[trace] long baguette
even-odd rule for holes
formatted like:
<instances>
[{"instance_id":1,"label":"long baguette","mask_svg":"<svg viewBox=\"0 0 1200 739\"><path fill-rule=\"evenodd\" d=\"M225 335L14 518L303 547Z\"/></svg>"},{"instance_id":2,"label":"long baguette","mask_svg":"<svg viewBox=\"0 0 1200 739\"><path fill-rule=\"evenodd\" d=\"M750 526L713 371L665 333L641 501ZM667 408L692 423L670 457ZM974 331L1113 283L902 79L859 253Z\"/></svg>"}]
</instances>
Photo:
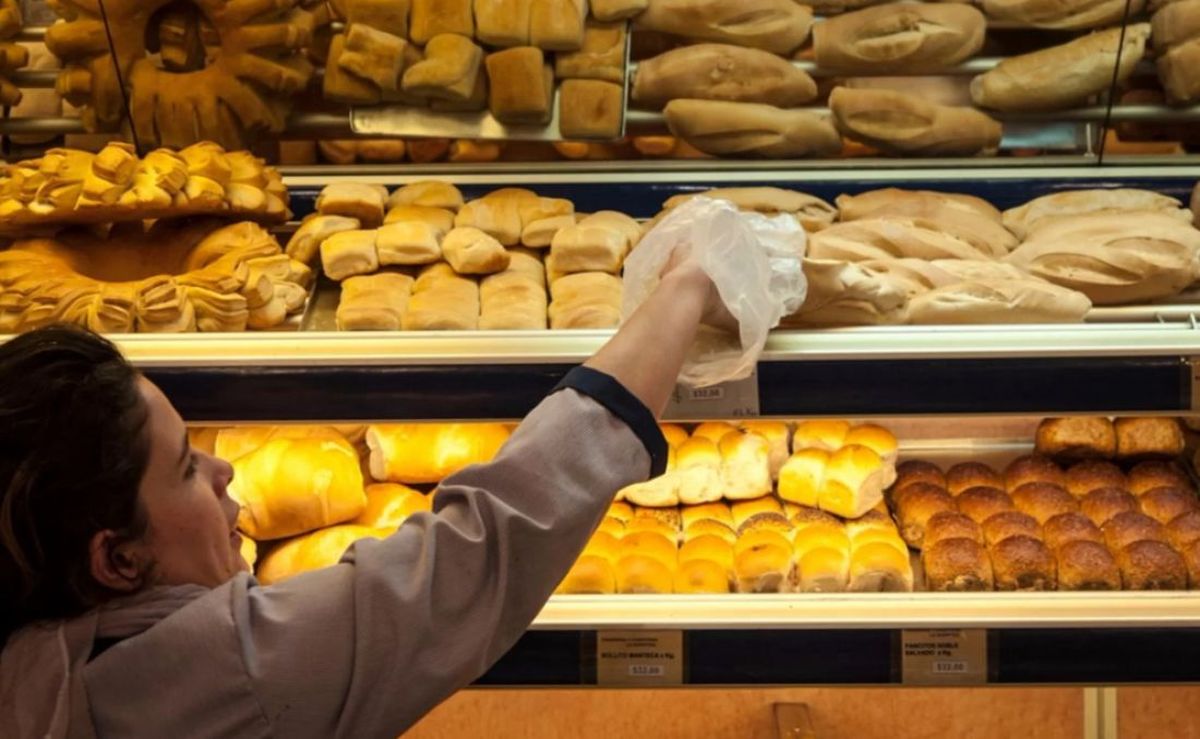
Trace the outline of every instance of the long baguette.
<instances>
[{"instance_id":1,"label":"long baguette","mask_svg":"<svg viewBox=\"0 0 1200 739\"><path fill-rule=\"evenodd\" d=\"M664 112L668 126L673 134L704 153L719 156L743 156L777 158L831 155L841 151L842 139L828 118L807 111L786 110L763 104L683 99L670 101Z\"/></svg>"}]
</instances>

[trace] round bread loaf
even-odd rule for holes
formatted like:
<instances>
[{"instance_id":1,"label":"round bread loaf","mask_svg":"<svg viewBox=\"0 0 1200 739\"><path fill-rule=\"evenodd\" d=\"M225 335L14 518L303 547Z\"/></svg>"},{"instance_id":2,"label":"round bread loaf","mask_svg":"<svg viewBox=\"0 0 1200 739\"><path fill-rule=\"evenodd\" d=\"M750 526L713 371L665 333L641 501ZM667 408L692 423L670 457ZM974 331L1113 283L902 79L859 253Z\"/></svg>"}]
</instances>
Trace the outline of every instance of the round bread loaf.
<instances>
[{"instance_id":1,"label":"round bread loaf","mask_svg":"<svg viewBox=\"0 0 1200 739\"><path fill-rule=\"evenodd\" d=\"M1017 509L1034 517L1039 523L1044 524L1048 519L1063 513L1075 512L1079 510L1079 501L1063 488L1050 483L1032 482L1023 485L1011 492L1012 500Z\"/></svg>"},{"instance_id":2,"label":"round bread loaf","mask_svg":"<svg viewBox=\"0 0 1200 739\"><path fill-rule=\"evenodd\" d=\"M926 483L914 483L901 491L897 499L896 511L901 535L908 544L919 549L924 541L925 527L931 517L938 513L956 511L955 500L945 489Z\"/></svg>"},{"instance_id":3,"label":"round bread loaf","mask_svg":"<svg viewBox=\"0 0 1200 739\"><path fill-rule=\"evenodd\" d=\"M1188 574L1187 565L1183 557L1161 541L1142 540L1134 542L1122 548L1117 556L1124 587L1129 590L1182 590L1188 587Z\"/></svg>"},{"instance_id":4,"label":"round bread loaf","mask_svg":"<svg viewBox=\"0 0 1200 739\"><path fill-rule=\"evenodd\" d=\"M961 513L953 512L944 512L933 515L926 524L923 547L928 548L943 540L957 538L966 538L982 545L984 541L982 530L978 523Z\"/></svg>"},{"instance_id":5,"label":"round bread loaf","mask_svg":"<svg viewBox=\"0 0 1200 739\"><path fill-rule=\"evenodd\" d=\"M957 496L956 501L959 511L978 523L982 523L995 514L1007 511L1016 510L1011 497L1001 489L988 486L978 486L967 489Z\"/></svg>"},{"instance_id":6,"label":"round bread loaf","mask_svg":"<svg viewBox=\"0 0 1200 739\"><path fill-rule=\"evenodd\" d=\"M1148 491L1138 497L1138 502L1142 512L1165 525L1183 514L1200 510L1200 500L1192 491L1175 487L1160 487Z\"/></svg>"},{"instance_id":7,"label":"round bread loaf","mask_svg":"<svg viewBox=\"0 0 1200 739\"><path fill-rule=\"evenodd\" d=\"M1169 542L1178 550L1182 551L1195 542L1200 540L1200 512L1192 511L1181 515L1170 521L1165 528Z\"/></svg>"},{"instance_id":8,"label":"round bread loaf","mask_svg":"<svg viewBox=\"0 0 1200 739\"><path fill-rule=\"evenodd\" d=\"M1148 540L1162 542L1166 541L1165 527L1160 523L1140 512L1128 511L1115 516L1102 526L1102 531L1107 545L1111 551L1117 552L1134 542Z\"/></svg>"},{"instance_id":9,"label":"round bread loaf","mask_svg":"<svg viewBox=\"0 0 1200 739\"><path fill-rule=\"evenodd\" d=\"M1117 465L1110 462L1101 460L1087 460L1078 463L1069 468L1067 472L1067 490L1077 497L1082 497L1092 490L1109 487L1128 489L1128 480Z\"/></svg>"},{"instance_id":10,"label":"round bread loaf","mask_svg":"<svg viewBox=\"0 0 1200 739\"><path fill-rule=\"evenodd\" d=\"M1055 462L1040 454L1033 454L1020 457L1007 466L1004 473L1006 489L1011 493L1026 483L1045 483L1065 488L1065 475L1063 471Z\"/></svg>"},{"instance_id":11,"label":"round bread loaf","mask_svg":"<svg viewBox=\"0 0 1200 739\"><path fill-rule=\"evenodd\" d=\"M922 560L927 588L932 591L988 591L993 589L993 574L990 560L984 547L973 538L945 538L923 551Z\"/></svg>"},{"instance_id":12,"label":"round bread loaf","mask_svg":"<svg viewBox=\"0 0 1200 739\"><path fill-rule=\"evenodd\" d=\"M1069 512L1052 517L1043 524L1042 529L1043 539L1052 550L1056 551L1067 544L1076 541L1090 541L1102 546L1106 543L1099 527L1085 516L1079 513Z\"/></svg>"},{"instance_id":13,"label":"round bread loaf","mask_svg":"<svg viewBox=\"0 0 1200 739\"><path fill-rule=\"evenodd\" d=\"M1054 590L1057 586L1057 566L1053 555L1043 541L1027 536L1011 536L997 543L990 548L996 590L1023 591L1035 591Z\"/></svg>"},{"instance_id":14,"label":"round bread loaf","mask_svg":"<svg viewBox=\"0 0 1200 739\"><path fill-rule=\"evenodd\" d=\"M1019 511L1006 511L992 515L981 524L986 543L991 546L1012 536L1026 536L1037 539L1041 539L1042 535L1041 527L1036 519L1029 515Z\"/></svg>"},{"instance_id":15,"label":"round bread loaf","mask_svg":"<svg viewBox=\"0 0 1200 739\"><path fill-rule=\"evenodd\" d=\"M1134 494L1139 495L1147 491L1160 487L1180 487L1186 489L1191 488L1191 483L1186 473L1175 462L1159 461L1146 461L1135 465L1130 471L1128 478L1128 490Z\"/></svg>"},{"instance_id":16,"label":"round bread loaf","mask_svg":"<svg viewBox=\"0 0 1200 739\"><path fill-rule=\"evenodd\" d=\"M1089 492L1081 498L1080 503L1082 513L1098 526L1102 526L1112 518L1121 513L1139 510L1136 498L1127 491L1117 488L1099 488Z\"/></svg>"},{"instance_id":17,"label":"round bread loaf","mask_svg":"<svg viewBox=\"0 0 1200 739\"><path fill-rule=\"evenodd\" d=\"M986 464L975 462L967 462L954 465L946 473L947 488L951 494L956 495L972 487L988 487L1004 489L1004 482L1000 475L992 468Z\"/></svg>"},{"instance_id":18,"label":"round bread loaf","mask_svg":"<svg viewBox=\"0 0 1200 739\"><path fill-rule=\"evenodd\" d=\"M1104 545L1093 541L1083 540L1068 541L1057 550L1057 565L1058 585L1060 590L1120 590L1122 585L1121 572L1113 556Z\"/></svg>"},{"instance_id":19,"label":"round bread loaf","mask_svg":"<svg viewBox=\"0 0 1200 739\"><path fill-rule=\"evenodd\" d=\"M922 460L909 460L898 464L896 470L897 478L892 488L893 496L909 485L916 483L925 483L943 488L947 487L946 477L938 465Z\"/></svg>"}]
</instances>

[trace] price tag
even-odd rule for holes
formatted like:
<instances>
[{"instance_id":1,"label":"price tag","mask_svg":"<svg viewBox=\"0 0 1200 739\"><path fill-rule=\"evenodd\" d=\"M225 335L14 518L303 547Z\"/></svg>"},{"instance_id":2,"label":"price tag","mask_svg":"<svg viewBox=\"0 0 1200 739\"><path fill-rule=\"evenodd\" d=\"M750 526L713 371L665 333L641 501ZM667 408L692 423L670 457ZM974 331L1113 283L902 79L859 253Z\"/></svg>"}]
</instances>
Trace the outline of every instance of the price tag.
<instances>
[{"instance_id":1,"label":"price tag","mask_svg":"<svg viewBox=\"0 0 1200 739\"><path fill-rule=\"evenodd\" d=\"M702 388L689 388L681 385L676 387L663 417L673 420L699 420L745 418L752 418L760 415L759 391L757 372L745 379Z\"/></svg>"},{"instance_id":2,"label":"price tag","mask_svg":"<svg viewBox=\"0 0 1200 739\"><path fill-rule=\"evenodd\" d=\"M597 633L596 649L597 685L618 686L667 686L683 684L683 637L681 631L652 631L632 630L628 631L601 631Z\"/></svg>"},{"instance_id":3,"label":"price tag","mask_svg":"<svg viewBox=\"0 0 1200 739\"><path fill-rule=\"evenodd\" d=\"M1190 387L1191 389L1191 407L1192 411L1200 411L1200 357L1194 357L1189 360Z\"/></svg>"},{"instance_id":4,"label":"price tag","mask_svg":"<svg viewBox=\"0 0 1200 739\"><path fill-rule=\"evenodd\" d=\"M903 630L901 637L902 682L906 685L974 685L987 683L988 672L987 631L978 629L943 629L939 630Z\"/></svg>"}]
</instances>

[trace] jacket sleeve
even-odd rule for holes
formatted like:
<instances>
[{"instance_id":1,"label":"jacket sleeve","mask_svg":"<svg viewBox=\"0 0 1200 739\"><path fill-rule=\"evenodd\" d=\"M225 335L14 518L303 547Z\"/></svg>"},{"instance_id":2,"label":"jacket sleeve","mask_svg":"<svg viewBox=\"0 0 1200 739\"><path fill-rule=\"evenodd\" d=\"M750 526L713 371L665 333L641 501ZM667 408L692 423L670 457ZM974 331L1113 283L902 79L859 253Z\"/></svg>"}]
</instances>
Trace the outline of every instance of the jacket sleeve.
<instances>
[{"instance_id":1,"label":"jacket sleeve","mask_svg":"<svg viewBox=\"0 0 1200 739\"><path fill-rule=\"evenodd\" d=\"M493 462L463 470L440 485L432 512L415 514L388 539L359 541L339 565L270 587L248 586L232 591L234 620L250 680L266 717L279 736L366 736L399 734L442 700L482 675L526 630L586 542L618 489L663 471L667 449L651 413L611 377L580 367L526 418Z\"/></svg>"}]
</instances>

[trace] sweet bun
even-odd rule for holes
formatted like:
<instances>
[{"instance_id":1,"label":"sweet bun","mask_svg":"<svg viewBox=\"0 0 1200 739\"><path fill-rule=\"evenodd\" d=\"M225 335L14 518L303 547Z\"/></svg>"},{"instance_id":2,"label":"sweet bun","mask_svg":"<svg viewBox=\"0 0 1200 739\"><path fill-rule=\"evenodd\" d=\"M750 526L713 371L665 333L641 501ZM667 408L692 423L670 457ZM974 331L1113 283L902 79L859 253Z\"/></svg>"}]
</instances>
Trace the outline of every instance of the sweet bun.
<instances>
[{"instance_id":1,"label":"sweet bun","mask_svg":"<svg viewBox=\"0 0 1200 739\"><path fill-rule=\"evenodd\" d=\"M707 439L717 444L728 434L736 432L737 428L731 424L723 421L707 421L696 426L692 433L692 437Z\"/></svg>"},{"instance_id":2,"label":"sweet bun","mask_svg":"<svg viewBox=\"0 0 1200 739\"><path fill-rule=\"evenodd\" d=\"M732 544L737 538L737 533L728 524L712 519L701 519L686 525L682 535L684 542L699 536L711 535L716 536Z\"/></svg>"},{"instance_id":3,"label":"sweet bun","mask_svg":"<svg viewBox=\"0 0 1200 739\"><path fill-rule=\"evenodd\" d=\"M1012 500L1017 509L1034 517L1040 523L1044 523L1052 517L1064 513L1079 511L1079 501L1063 488L1053 484L1038 482L1031 482L1020 486L1011 492Z\"/></svg>"},{"instance_id":4,"label":"sweet bun","mask_svg":"<svg viewBox=\"0 0 1200 739\"><path fill-rule=\"evenodd\" d=\"M1042 530L1042 537L1046 544L1053 550L1057 550L1064 545L1073 541L1089 541L1102 545L1106 542L1099 527L1085 516L1079 513L1064 513L1053 517L1043 523Z\"/></svg>"},{"instance_id":5,"label":"sweet bun","mask_svg":"<svg viewBox=\"0 0 1200 739\"><path fill-rule=\"evenodd\" d=\"M685 562L681 562L676 571L673 586L674 592L678 594L717 594L730 592L730 583L729 570L715 561L704 559L696 559Z\"/></svg>"},{"instance_id":6,"label":"sweet bun","mask_svg":"<svg viewBox=\"0 0 1200 739\"><path fill-rule=\"evenodd\" d=\"M1157 521L1139 512L1129 511L1113 517L1101 527L1106 543L1110 550L1116 552L1137 541L1149 540L1163 542L1167 541L1165 527Z\"/></svg>"},{"instance_id":7,"label":"sweet bun","mask_svg":"<svg viewBox=\"0 0 1200 739\"><path fill-rule=\"evenodd\" d=\"M1135 417L1131 418L1118 418L1114 423L1117 440L1117 458L1128 461L1140 459L1173 459L1182 455L1185 448L1185 441L1180 423L1175 418L1151 417Z\"/></svg>"},{"instance_id":8,"label":"sweet bun","mask_svg":"<svg viewBox=\"0 0 1200 739\"><path fill-rule=\"evenodd\" d=\"M970 488L979 486L995 488L1003 490L1004 482L1000 475L988 465L976 462L967 462L954 465L946 473L947 488L952 495L957 495Z\"/></svg>"},{"instance_id":9,"label":"sweet bun","mask_svg":"<svg viewBox=\"0 0 1200 739\"><path fill-rule=\"evenodd\" d=\"M1026 536L1037 539L1041 539L1042 535L1041 527L1038 521L1028 514L1018 511L1004 511L991 516L984 521L981 526L986 543L991 546L1012 536Z\"/></svg>"},{"instance_id":10,"label":"sweet bun","mask_svg":"<svg viewBox=\"0 0 1200 739\"><path fill-rule=\"evenodd\" d=\"M643 556L655 559L672 568L677 564L678 553L674 539L656 531L644 530L640 531L629 531L620 539L619 548L619 555L621 559L634 556Z\"/></svg>"},{"instance_id":11,"label":"sweet bun","mask_svg":"<svg viewBox=\"0 0 1200 739\"><path fill-rule=\"evenodd\" d=\"M626 536L638 533L651 533L674 542L678 539L679 533L676 527L657 518L646 516L637 516L625 523L624 532Z\"/></svg>"},{"instance_id":12,"label":"sweet bun","mask_svg":"<svg viewBox=\"0 0 1200 739\"><path fill-rule=\"evenodd\" d=\"M1188 572L1187 565L1183 557L1161 541L1142 540L1131 543L1120 550L1116 558L1121 571L1123 586L1129 590L1185 590L1188 584Z\"/></svg>"},{"instance_id":13,"label":"sweet bun","mask_svg":"<svg viewBox=\"0 0 1200 739\"><path fill-rule=\"evenodd\" d=\"M718 536L710 534L705 534L693 538L683 544L678 550L678 562L682 563L698 559L709 560L721 565L726 571L731 573L733 568L734 544Z\"/></svg>"},{"instance_id":14,"label":"sweet bun","mask_svg":"<svg viewBox=\"0 0 1200 739\"><path fill-rule=\"evenodd\" d=\"M1187 513L1200 510L1200 502L1195 494L1189 490L1173 487L1161 487L1147 491L1138 497L1138 503L1142 512L1161 523L1166 524L1178 517Z\"/></svg>"},{"instance_id":15,"label":"sweet bun","mask_svg":"<svg viewBox=\"0 0 1200 739\"><path fill-rule=\"evenodd\" d=\"M1053 555L1042 541L1028 536L1012 536L997 543L990 548L996 590L1019 591L1031 591L1054 590L1057 586L1057 566Z\"/></svg>"},{"instance_id":16,"label":"sweet bun","mask_svg":"<svg viewBox=\"0 0 1200 739\"><path fill-rule=\"evenodd\" d=\"M925 483L943 488L947 487L946 477L938 465L922 460L909 460L897 465L896 472L897 478L892 487L893 494L897 493L909 485L915 483Z\"/></svg>"},{"instance_id":17,"label":"sweet bun","mask_svg":"<svg viewBox=\"0 0 1200 739\"><path fill-rule=\"evenodd\" d=\"M831 452L835 451L843 446L851 427L848 422L840 420L813 420L799 423L794 431L792 439L792 450L797 451L809 448L822 449Z\"/></svg>"},{"instance_id":18,"label":"sweet bun","mask_svg":"<svg viewBox=\"0 0 1200 739\"><path fill-rule=\"evenodd\" d=\"M994 487L978 486L967 489L957 496L956 501L959 511L980 524L997 513L1016 510L1011 497L1001 489Z\"/></svg>"},{"instance_id":19,"label":"sweet bun","mask_svg":"<svg viewBox=\"0 0 1200 739\"><path fill-rule=\"evenodd\" d=\"M913 588L913 575L911 561L906 550L902 551L892 544L880 542L873 542L852 548L850 563L850 578L848 590L854 592L910 592Z\"/></svg>"},{"instance_id":20,"label":"sweet bun","mask_svg":"<svg viewBox=\"0 0 1200 739\"><path fill-rule=\"evenodd\" d=\"M712 502L703 504L685 506L680 510L681 524L685 529L697 521L708 520L719 522L728 526L732 526L733 520L729 505L722 502Z\"/></svg>"},{"instance_id":21,"label":"sweet bun","mask_svg":"<svg viewBox=\"0 0 1200 739\"><path fill-rule=\"evenodd\" d=\"M954 498L942 488L926 483L913 483L901 491L896 501L897 518L901 535L908 544L919 549L924 541L926 525L931 517L941 512L952 512L956 510Z\"/></svg>"},{"instance_id":22,"label":"sweet bun","mask_svg":"<svg viewBox=\"0 0 1200 739\"><path fill-rule=\"evenodd\" d=\"M675 448L679 447L688 439L689 435L684 428L676 424L666 423L658 425L668 446Z\"/></svg>"},{"instance_id":23,"label":"sweet bun","mask_svg":"<svg viewBox=\"0 0 1200 739\"><path fill-rule=\"evenodd\" d=\"M613 564L606 558L590 554L583 554L575 561L565 577L555 590L556 594L612 594L617 592L616 576Z\"/></svg>"},{"instance_id":24,"label":"sweet bun","mask_svg":"<svg viewBox=\"0 0 1200 739\"><path fill-rule=\"evenodd\" d=\"M984 547L975 539L958 537L942 539L922 552L922 561L927 586L930 591L989 591L993 589L993 573L990 559Z\"/></svg>"},{"instance_id":25,"label":"sweet bun","mask_svg":"<svg viewBox=\"0 0 1200 739\"><path fill-rule=\"evenodd\" d=\"M761 513L772 513L782 515L784 510L778 499L770 496L754 499L734 502L730 507L732 522L735 528L739 528L752 517Z\"/></svg>"},{"instance_id":26,"label":"sweet bun","mask_svg":"<svg viewBox=\"0 0 1200 739\"><path fill-rule=\"evenodd\" d=\"M1191 482L1186 474L1177 463L1161 461L1147 461L1135 465L1130 471L1128 477L1128 490L1135 495L1139 495L1149 490L1160 487L1178 487L1186 489L1191 489Z\"/></svg>"},{"instance_id":27,"label":"sweet bun","mask_svg":"<svg viewBox=\"0 0 1200 739\"><path fill-rule=\"evenodd\" d=\"M1065 475L1063 471L1055 462L1044 456L1037 454L1032 454L1020 457L1009 464L1004 473L1006 489L1011 493L1026 483L1045 483L1065 488Z\"/></svg>"},{"instance_id":28,"label":"sweet bun","mask_svg":"<svg viewBox=\"0 0 1200 739\"><path fill-rule=\"evenodd\" d=\"M653 557L642 555L629 555L621 557L616 566L616 592L624 594L668 594L673 592L676 566L666 564L662 561Z\"/></svg>"},{"instance_id":29,"label":"sweet bun","mask_svg":"<svg viewBox=\"0 0 1200 739\"><path fill-rule=\"evenodd\" d=\"M865 513L858 518L846 520L845 525L847 531L853 538L863 531L869 529L881 529L894 534L898 537L893 520L887 511L886 506L881 504Z\"/></svg>"},{"instance_id":30,"label":"sweet bun","mask_svg":"<svg viewBox=\"0 0 1200 739\"><path fill-rule=\"evenodd\" d=\"M596 531L588 541L583 550L582 554L588 554L601 557L615 564L620 556L620 538L610 533L602 531Z\"/></svg>"},{"instance_id":31,"label":"sweet bun","mask_svg":"<svg viewBox=\"0 0 1200 739\"><path fill-rule=\"evenodd\" d=\"M1200 512L1192 511L1181 515L1169 522L1166 527L1166 533L1169 541L1176 549L1182 551L1195 542L1200 540Z\"/></svg>"},{"instance_id":32,"label":"sweet bun","mask_svg":"<svg viewBox=\"0 0 1200 739\"><path fill-rule=\"evenodd\" d=\"M759 592L784 592L791 586L792 560L791 546L785 537L775 532L759 531L740 537L735 547L735 574L738 592L746 593Z\"/></svg>"},{"instance_id":33,"label":"sweet bun","mask_svg":"<svg viewBox=\"0 0 1200 739\"><path fill-rule=\"evenodd\" d=\"M633 506L634 515L632 520L648 518L654 519L662 523L673 532L677 534L682 525L682 518L679 508L659 508L653 507Z\"/></svg>"},{"instance_id":34,"label":"sweet bun","mask_svg":"<svg viewBox=\"0 0 1200 739\"><path fill-rule=\"evenodd\" d=\"M1082 513L1098 526L1102 526L1117 515L1129 511L1138 511L1139 507L1136 498L1128 492L1122 489L1109 487L1096 489L1089 492L1080 499L1080 505Z\"/></svg>"},{"instance_id":35,"label":"sweet bun","mask_svg":"<svg viewBox=\"0 0 1200 739\"><path fill-rule=\"evenodd\" d=\"M802 556L798 556L796 564L797 590L801 592L842 592L848 587L850 572L850 556L848 550L828 547L817 547L806 550Z\"/></svg>"},{"instance_id":36,"label":"sweet bun","mask_svg":"<svg viewBox=\"0 0 1200 739\"><path fill-rule=\"evenodd\" d=\"M1101 544L1088 540L1075 540L1064 543L1057 551L1057 572L1059 589L1077 591L1120 590L1122 586L1121 571L1112 554Z\"/></svg>"},{"instance_id":37,"label":"sweet bun","mask_svg":"<svg viewBox=\"0 0 1200 739\"><path fill-rule=\"evenodd\" d=\"M616 537L622 537L626 531L626 523L616 518L606 516L601 521L593 535L601 532L608 533Z\"/></svg>"},{"instance_id":38,"label":"sweet bun","mask_svg":"<svg viewBox=\"0 0 1200 739\"><path fill-rule=\"evenodd\" d=\"M836 526L823 524L810 526L795 533L792 544L792 549L796 559L800 560L806 554L814 549L825 548L849 552L851 544L850 538L843 528Z\"/></svg>"},{"instance_id":39,"label":"sweet bun","mask_svg":"<svg viewBox=\"0 0 1200 739\"><path fill-rule=\"evenodd\" d=\"M819 504L822 509L845 518L860 518L882 501L887 467L881 457L870 448L859 445L849 445L843 447L832 455L826 468Z\"/></svg>"},{"instance_id":40,"label":"sweet bun","mask_svg":"<svg viewBox=\"0 0 1200 739\"><path fill-rule=\"evenodd\" d=\"M982 545L984 541L982 530L979 524L962 513L954 513L947 512L936 514L930 518L925 527L924 548L928 548L943 540L957 538L967 538Z\"/></svg>"},{"instance_id":41,"label":"sweet bun","mask_svg":"<svg viewBox=\"0 0 1200 739\"><path fill-rule=\"evenodd\" d=\"M844 445L860 445L871 449L883 459L885 463L894 465L897 457L898 445L896 437L889 431L881 426L873 424L862 424L851 427L844 440ZM890 485L895 480L891 480L886 484Z\"/></svg>"},{"instance_id":42,"label":"sweet bun","mask_svg":"<svg viewBox=\"0 0 1200 739\"><path fill-rule=\"evenodd\" d=\"M634 511L631 505L622 501L614 501L609 507L606 516L618 519L623 522L627 522L634 517Z\"/></svg>"},{"instance_id":43,"label":"sweet bun","mask_svg":"<svg viewBox=\"0 0 1200 739\"><path fill-rule=\"evenodd\" d=\"M1094 490L1101 488L1114 488L1125 489L1129 486L1127 479L1119 467L1110 462L1099 460L1086 460L1075 464L1068 469L1066 482L1068 491L1079 498Z\"/></svg>"},{"instance_id":44,"label":"sweet bun","mask_svg":"<svg viewBox=\"0 0 1200 739\"><path fill-rule=\"evenodd\" d=\"M788 518L793 527L793 532L796 533L812 526L821 526L841 528L843 525L840 519L824 511L815 508L800 506Z\"/></svg>"},{"instance_id":45,"label":"sweet bun","mask_svg":"<svg viewBox=\"0 0 1200 739\"><path fill-rule=\"evenodd\" d=\"M1038 453L1065 461L1088 459L1110 459L1116 455L1116 434L1113 424L1109 419L1101 417L1046 418L1040 423L1036 433L1036 449Z\"/></svg>"},{"instance_id":46,"label":"sweet bun","mask_svg":"<svg viewBox=\"0 0 1200 739\"><path fill-rule=\"evenodd\" d=\"M791 455L780 470L778 489L779 496L783 499L800 505L813 507L818 506L831 453L825 449L815 448L799 449Z\"/></svg>"},{"instance_id":47,"label":"sweet bun","mask_svg":"<svg viewBox=\"0 0 1200 739\"><path fill-rule=\"evenodd\" d=\"M754 515L747 519L738 527L737 532L739 537L749 532L756 531L771 531L790 536L793 528L788 520L782 513L768 512L762 512Z\"/></svg>"}]
</instances>

